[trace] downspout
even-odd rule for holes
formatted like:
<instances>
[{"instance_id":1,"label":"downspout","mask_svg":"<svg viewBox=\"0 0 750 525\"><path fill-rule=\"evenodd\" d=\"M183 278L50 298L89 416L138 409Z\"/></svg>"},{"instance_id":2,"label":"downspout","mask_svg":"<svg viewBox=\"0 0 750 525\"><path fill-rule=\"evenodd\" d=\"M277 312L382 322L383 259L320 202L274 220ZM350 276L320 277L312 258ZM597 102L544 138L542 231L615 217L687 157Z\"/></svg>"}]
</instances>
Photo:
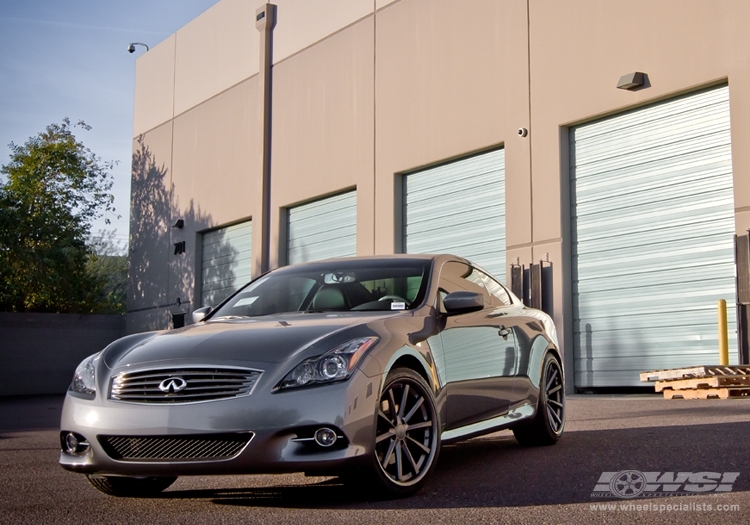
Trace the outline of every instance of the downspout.
<instances>
[{"instance_id":1,"label":"downspout","mask_svg":"<svg viewBox=\"0 0 750 525\"><path fill-rule=\"evenodd\" d=\"M268 3L257 9L256 14L256 28L261 32L259 51L260 55L259 72L259 85L261 89L259 119L261 143L261 188L262 198L260 215L261 237L261 249L259 271L256 275L270 270L270 240L271 218L271 168L272 134L272 76L273 54L273 33L276 23L277 5Z\"/></svg>"}]
</instances>

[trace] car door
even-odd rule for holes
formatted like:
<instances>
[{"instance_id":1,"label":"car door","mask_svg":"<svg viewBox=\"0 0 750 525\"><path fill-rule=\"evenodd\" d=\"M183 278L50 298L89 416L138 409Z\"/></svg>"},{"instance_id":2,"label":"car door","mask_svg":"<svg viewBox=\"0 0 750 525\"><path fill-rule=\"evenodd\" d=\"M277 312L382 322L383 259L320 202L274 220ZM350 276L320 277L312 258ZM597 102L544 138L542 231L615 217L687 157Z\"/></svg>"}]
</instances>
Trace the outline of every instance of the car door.
<instances>
[{"instance_id":1,"label":"car door","mask_svg":"<svg viewBox=\"0 0 750 525\"><path fill-rule=\"evenodd\" d=\"M447 430L486 420L507 413L513 396L513 383L517 368L517 357L513 321L497 311L498 302L481 282L482 276L477 274L478 270L462 262L452 261L444 264L440 271L438 300L441 311L441 355L436 358L443 362L447 397ZM455 315L447 315L442 307L442 298L453 291L470 291L482 294L485 300L485 308L479 311Z\"/></svg>"}]
</instances>

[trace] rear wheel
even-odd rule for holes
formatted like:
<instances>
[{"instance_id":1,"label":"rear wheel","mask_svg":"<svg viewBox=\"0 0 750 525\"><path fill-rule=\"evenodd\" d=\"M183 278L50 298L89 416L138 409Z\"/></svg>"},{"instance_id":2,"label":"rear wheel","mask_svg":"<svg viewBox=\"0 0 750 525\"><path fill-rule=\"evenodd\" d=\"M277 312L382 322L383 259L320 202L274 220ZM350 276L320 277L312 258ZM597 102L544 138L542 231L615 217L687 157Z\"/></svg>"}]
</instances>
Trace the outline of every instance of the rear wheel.
<instances>
[{"instance_id":1,"label":"rear wheel","mask_svg":"<svg viewBox=\"0 0 750 525\"><path fill-rule=\"evenodd\" d=\"M561 365L553 354L549 353L545 356L542 372L536 415L530 423L513 429L514 436L521 445L528 446L538 446L555 444L563 433L565 420L564 391L564 385Z\"/></svg>"},{"instance_id":2,"label":"rear wheel","mask_svg":"<svg viewBox=\"0 0 750 525\"><path fill-rule=\"evenodd\" d=\"M440 442L438 431L439 423L434 398L430 388L422 377L410 369L400 368L392 371L387 378L379 402L377 416L374 462L371 475L382 495L389 496L407 495L420 489L435 465L439 454Z\"/></svg>"},{"instance_id":3,"label":"rear wheel","mask_svg":"<svg viewBox=\"0 0 750 525\"><path fill-rule=\"evenodd\" d=\"M153 496L162 492L176 481L177 477L152 477L142 478L111 476L87 475L87 479L95 488L104 493L110 495L124 497L148 497Z\"/></svg>"}]
</instances>

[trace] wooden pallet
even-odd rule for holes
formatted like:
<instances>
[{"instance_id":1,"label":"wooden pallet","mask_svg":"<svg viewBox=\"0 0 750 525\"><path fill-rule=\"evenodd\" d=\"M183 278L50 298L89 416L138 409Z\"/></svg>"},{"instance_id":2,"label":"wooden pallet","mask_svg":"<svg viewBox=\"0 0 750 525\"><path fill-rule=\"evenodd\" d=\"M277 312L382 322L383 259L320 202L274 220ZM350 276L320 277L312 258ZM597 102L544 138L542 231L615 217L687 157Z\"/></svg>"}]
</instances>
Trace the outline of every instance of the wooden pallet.
<instances>
[{"instance_id":1,"label":"wooden pallet","mask_svg":"<svg viewBox=\"0 0 750 525\"><path fill-rule=\"evenodd\" d=\"M702 388L704 389L682 390L677 390L667 389L663 390L664 399L709 399L713 398L722 399L727 399L733 397L739 397L750 396L750 388Z\"/></svg>"},{"instance_id":2,"label":"wooden pallet","mask_svg":"<svg viewBox=\"0 0 750 525\"><path fill-rule=\"evenodd\" d=\"M708 365L702 365L700 366L672 369L648 371L640 374L640 381L652 381L711 377L745 375L750 375L750 366L730 366Z\"/></svg>"},{"instance_id":3,"label":"wooden pallet","mask_svg":"<svg viewBox=\"0 0 750 525\"><path fill-rule=\"evenodd\" d=\"M725 376L721 376L705 377L689 379L682 379L659 381L655 381L655 391L658 392L668 389L678 390L701 389L725 387L735 387L750 386L750 375L729 375Z\"/></svg>"}]
</instances>

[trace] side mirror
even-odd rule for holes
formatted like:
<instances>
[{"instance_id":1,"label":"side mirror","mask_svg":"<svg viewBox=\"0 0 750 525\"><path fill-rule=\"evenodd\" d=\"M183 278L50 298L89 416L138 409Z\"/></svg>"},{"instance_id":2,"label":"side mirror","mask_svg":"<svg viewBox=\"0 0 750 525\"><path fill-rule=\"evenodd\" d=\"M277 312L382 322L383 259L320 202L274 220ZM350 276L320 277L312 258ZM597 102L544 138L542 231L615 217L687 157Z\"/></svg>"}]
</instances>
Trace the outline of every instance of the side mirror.
<instances>
[{"instance_id":1,"label":"side mirror","mask_svg":"<svg viewBox=\"0 0 750 525\"><path fill-rule=\"evenodd\" d=\"M448 315L454 315L472 312L482 310L484 307L484 295L475 292L465 291L458 291L448 294L443 300L444 306Z\"/></svg>"},{"instance_id":2,"label":"side mirror","mask_svg":"<svg viewBox=\"0 0 750 525\"><path fill-rule=\"evenodd\" d=\"M206 316L213 308L210 306L206 306L199 308L192 312L192 319L193 323L197 323L203 320Z\"/></svg>"}]
</instances>

